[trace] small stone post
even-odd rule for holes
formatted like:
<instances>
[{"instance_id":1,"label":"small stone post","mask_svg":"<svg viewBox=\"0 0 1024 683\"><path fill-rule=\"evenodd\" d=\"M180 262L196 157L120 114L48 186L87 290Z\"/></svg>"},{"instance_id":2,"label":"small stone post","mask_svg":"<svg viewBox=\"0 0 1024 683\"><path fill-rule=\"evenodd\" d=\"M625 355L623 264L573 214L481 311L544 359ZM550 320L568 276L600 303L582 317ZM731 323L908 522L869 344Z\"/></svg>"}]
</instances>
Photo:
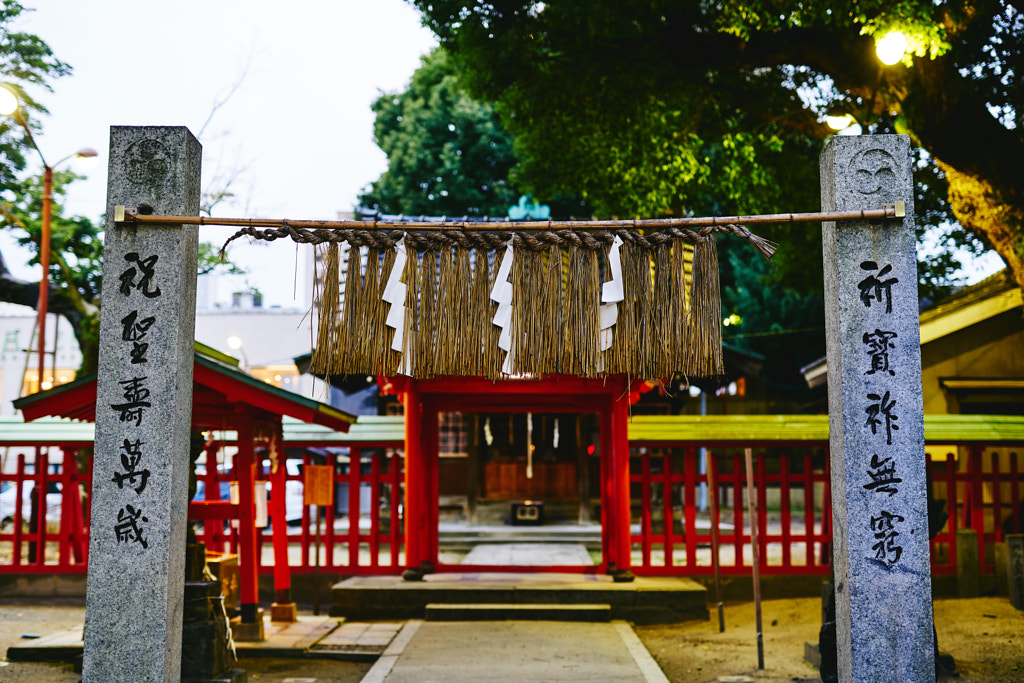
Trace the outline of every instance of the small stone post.
<instances>
[{"instance_id":1,"label":"small stone post","mask_svg":"<svg viewBox=\"0 0 1024 683\"><path fill-rule=\"evenodd\" d=\"M833 137L821 155L822 211L881 209L885 203L905 202L906 218L883 221L824 222L823 244L832 481L834 561L839 674L842 681L930 681L935 676L919 330L912 171L909 137L894 135Z\"/></svg>"},{"instance_id":2,"label":"small stone post","mask_svg":"<svg viewBox=\"0 0 1024 683\"><path fill-rule=\"evenodd\" d=\"M1009 599L1012 606L1019 610L1024 611L1024 534L1008 534L1005 538L1007 550L1007 574Z\"/></svg>"},{"instance_id":3,"label":"small stone post","mask_svg":"<svg viewBox=\"0 0 1024 683\"><path fill-rule=\"evenodd\" d=\"M981 596L981 569L978 540L979 532L973 529L957 529L955 538L957 581L957 598L975 598Z\"/></svg>"},{"instance_id":4,"label":"small stone post","mask_svg":"<svg viewBox=\"0 0 1024 683\"><path fill-rule=\"evenodd\" d=\"M196 226L152 227L114 225L116 204L159 215L199 215L201 145L184 127L111 127L110 148L91 511L83 676L85 683L171 682L180 680L194 343L195 302L198 234Z\"/></svg>"}]
</instances>

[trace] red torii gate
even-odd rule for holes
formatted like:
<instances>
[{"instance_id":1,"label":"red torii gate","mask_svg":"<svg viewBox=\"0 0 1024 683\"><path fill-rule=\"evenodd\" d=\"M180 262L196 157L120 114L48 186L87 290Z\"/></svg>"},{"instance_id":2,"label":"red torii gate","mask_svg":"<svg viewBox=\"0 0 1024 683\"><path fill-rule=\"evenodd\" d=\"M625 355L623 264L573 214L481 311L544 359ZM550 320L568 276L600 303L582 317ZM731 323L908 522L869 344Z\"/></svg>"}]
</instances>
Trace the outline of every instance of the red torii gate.
<instances>
[{"instance_id":1,"label":"red torii gate","mask_svg":"<svg viewBox=\"0 0 1024 683\"><path fill-rule=\"evenodd\" d=\"M438 413L452 411L483 412L510 412L523 411L577 413L596 413L600 418L602 563L596 567L516 567L516 570L606 571L625 579L631 566L629 449L628 434L629 404L635 400L643 382L631 382L624 376L594 379L557 375L539 379L514 379L495 381L482 378L444 377L417 380L406 377L393 377L384 382L385 390L399 394L405 409L406 565L414 570L425 563L438 569L457 571L458 567L439 564L438 505ZM492 567L496 570L509 570L505 567Z\"/></svg>"},{"instance_id":2,"label":"red torii gate","mask_svg":"<svg viewBox=\"0 0 1024 683\"><path fill-rule=\"evenodd\" d=\"M269 513L274 519L283 521L286 516L284 449L282 430L282 415L345 432L356 421L355 417L330 406L273 386L237 369L238 360L197 343L194 363L192 427L198 430L237 431L237 451L234 464L239 484L239 504L226 501L193 501L189 509L189 519L239 519L239 589L242 623L256 623L258 613L258 596L254 486L257 472L256 442L265 442L272 453L280 458L280 466L271 466L270 481L273 490L280 493L269 498ZM26 421L52 416L94 422L96 413L96 375L16 400L14 406L22 412ZM273 527L275 604L282 608L274 611L277 618L286 613L294 620L295 606L291 596L291 578L288 559L288 539L285 523L275 523Z\"/></svg>"}]
</instances>

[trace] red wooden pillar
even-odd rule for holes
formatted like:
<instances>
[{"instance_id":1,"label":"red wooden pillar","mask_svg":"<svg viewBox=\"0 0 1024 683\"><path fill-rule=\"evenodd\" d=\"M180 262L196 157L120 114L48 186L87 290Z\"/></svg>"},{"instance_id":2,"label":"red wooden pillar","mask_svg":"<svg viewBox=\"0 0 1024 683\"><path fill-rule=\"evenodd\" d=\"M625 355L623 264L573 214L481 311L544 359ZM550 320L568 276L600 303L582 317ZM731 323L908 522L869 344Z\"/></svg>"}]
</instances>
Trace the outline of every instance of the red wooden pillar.
<instances>
[{"instance_id":1,"label":"red wooden pillar","mask_svg":"<svg viewBox=\"0 0 1024 683\"><path fill-rule=\"evenodd\" d=\"M288 542L286 500L286 455L284 447L281 421L275 424L269 448L272 455L270 472L271 494L268 504L268 510L272 523L272 538L274 553L274 582L275 596L271 612L271 620L275 622L297 622L297 607L292 598L288 552Z\"/></svg>"},{"instance_id":2,"label":"red wooden pillar","mask_svg":"<svg viewBox=\"0 0 1024 683\"><path fill-rule=\"evenodd\" d=\"M423 412L419 389L415 381L409 381L406 392L402 395L405 412L405 530L406 565L409 568L418 568L422 562L428 559L427 548L429 544L429 489L428 470L422 443L422 422Z\"/></svg>"},{"instance_id":3,"label":"red wooden pillar","mask_svg":"<svg viewBox=\"0 0 1024 683\"><path fill-rule=\"evenodd\" d=\"M613 397L610 415L611 452L609 461L611 465L608 502L610 514L609 521L616 528L612 541L615 545L616 568L620 570L628 570L631 565L631 552L630 531L631 519L630 496L628 428L629 412L629 395L627 391L620 391ZM666 531L670 528L666 521Z\"/></svg>"},{"instance_id":4,"label":"red wooden pillar","mask_svg":"<svg viewBox=\"0 0 1024 683\"><path fill-rule=\"evenodd\" d=\"M237 448L237 452L234 465L237 475L239 498L238 519L239 577L241 623L246 624L258 623L257 547L256 538L254 497L255 467L253 432L249 417L243 414L239 416Z\"/></svg>"},{"instance_id":5,"label":"red wooden pillar","mask_svg":"<svg viewBox=\"0 0 1024 683\"><path fill-rule=\"evenodd\" d=\"M612 485L612 423L610 403L610 399L602 400L599 412L599 436L601 508L602 552L607 569L618 568L617 526L615 522L614 507L612 503L614 489Z\"/></svg>"}]
</instances>

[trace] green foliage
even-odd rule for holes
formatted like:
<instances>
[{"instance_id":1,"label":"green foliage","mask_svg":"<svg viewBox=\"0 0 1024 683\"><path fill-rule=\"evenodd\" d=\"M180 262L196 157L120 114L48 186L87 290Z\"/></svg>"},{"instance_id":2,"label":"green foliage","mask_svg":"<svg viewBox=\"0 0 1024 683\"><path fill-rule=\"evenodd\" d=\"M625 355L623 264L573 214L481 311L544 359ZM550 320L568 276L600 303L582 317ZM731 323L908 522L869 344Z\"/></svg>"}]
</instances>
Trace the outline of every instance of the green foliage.
<instances>
[{"instance_id":1,"label":"green foliage","mask_svg":"<svg viewBox=\"0 0 1024 683\"><path fill-rule=\"evenodd\" d=\"M749 250L743 245L723 240L721 246L723 316L737 315L742 322L723 328L723 340L729 345L764 355L768 360L762 371L763 376L770 384L787 386L793 389L805 389L799 369L825 355L823 296L817 292L803 293L772 280L769 264L760 258L750 258Z\"/></svg>"},{"instance_id":2,"label":"green foliage","mask_svg":"<svg viewBox=\"0 0 1024 683\"><path fill-rule=\"evenodd\" d=\"M81 216L65 217L63 206L68 184L82 177L70 171L54 171L51 207L51 251L60 255L68 268L62 269L58 259L51 259L49 278L57 287L74 287L86 301L98 300L100 289L103 247L98 228L91 220ZM39 264L38 248L41 230L42 192L42 176L30 176L22 182L23 193L15 196L15 200L10 208L14 215L14 228L21 228L16 240L23 246L30 248L34 253L28 263Z\"/></svg>"},{"instance_id":3,"label":"green foliage","mask_svg":"<svg viewBox=\"0 0 1024 683\"><path fill-rule=\"evenodd\" d=\"M375 140L388 157L388 170L358 199L362 205L386 213L414 215L437 215L504 216L508 207L516 203L519 194L508 184L508 173L514 161L510 135L502 128L492 106L471 99L459 82L444 50L438 49L424 58L404 92L381 94L372 107L376 115L374 130Z\"/></svg>"},{"instance_id":4,"label":"green foliage","mask_svg":"<svg viewBox=\"0 0 1024 683\"><path fill-rule=\"evenodd\" d=\"M867 0L809 3L800 0L699 3L653 0L610 3L593 0L515 1L412 0L458 65L460 77L475 97L495 102L503 123L513 135L517 164L510 177L522 191L541 195L540 189L580 193L601 215L734 214L817 210L818 204L817 156L829 131L823 124L825 114L836 108L853 113L869 132L907 132L929 153L921 155L916 200L920 225L943 231L943 241L957 246L997 248L1013 267L1013 253L1024 254L1019 178L1024 176L1023 101L1024 19L1010 1ZM766 278L807 291L821 289L819 240L809 227L772 229L769 236L786 239ZM956 284L957 259L948 250L922 264L922 287L931 297ZM971 201L996 204L995 208L946 201L956 191L936 161L953 166L972 180L985 179L992 191L969 194ZM911 49L901 65L884 69L874 54L875 38L897 29L907 35ZM948 229L953 211L972 236L958 226ZM1007 227L993 224L992 217L1006 216Z\"/></svg>"},{"instance_id":5,"label":"green foliage","mask_svg":"<svg viewBox=\"0 0 1024 683\"><path fill-rule=\"evenodd\" d=\"M50 80L71 74L71 66L55 58L49 46L40 38L31 34L15 31L14 26L28 10L14 0L0 0L0 80L18 95L26 118L33 129L38 131L38 125L31 120L31 113L46 113L46 109L22 87L29 84L50 91ZM0 197L19 189L18 173L26 167L26 150L33 154L26 141L24 131L13 117L0 117Z\"/></svg>"}]
</instances>

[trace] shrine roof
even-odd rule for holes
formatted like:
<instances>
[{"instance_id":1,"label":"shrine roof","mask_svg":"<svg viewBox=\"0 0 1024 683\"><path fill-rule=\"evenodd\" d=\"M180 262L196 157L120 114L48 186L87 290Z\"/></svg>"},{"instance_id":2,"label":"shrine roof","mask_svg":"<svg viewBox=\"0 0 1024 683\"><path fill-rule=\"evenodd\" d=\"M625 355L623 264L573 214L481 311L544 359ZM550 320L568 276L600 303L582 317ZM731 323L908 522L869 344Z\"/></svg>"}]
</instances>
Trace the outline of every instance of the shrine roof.
<instances>
[{"instance_id":1,"label":"shrine roof","mask_svg":"<svg viewBox=\"0 0 1024 683\"><path fill-rule=\"evenodd\" d=\"M288 416L304 422L323 426L345 433L356 420L355 416L323 403L277 387L258 379L239 369L237 360L197 343L194 357L193 380L193 424L206 425L222 421L222 417L231 411L230 404L246 406L270 417ZM31 421L44 417L60 417L95 423L96 377L95 373L48 390L14 400L14 407L21 411L26 421Z\"/></svg>"},{"instance_id":2,"label":"shrine roof","mask_svg":"<svg viewBox=\"0 0 1024 683\"><path fill-rule=\"evenodd\" d=\"M1010 276L1009 269L1005 269L978 283L961 289L933 307L920 314L921 343L924 344L998 315L1005 312L1021 308L1022 302L1021 290Z\"/></svg>"}]
</instances>

